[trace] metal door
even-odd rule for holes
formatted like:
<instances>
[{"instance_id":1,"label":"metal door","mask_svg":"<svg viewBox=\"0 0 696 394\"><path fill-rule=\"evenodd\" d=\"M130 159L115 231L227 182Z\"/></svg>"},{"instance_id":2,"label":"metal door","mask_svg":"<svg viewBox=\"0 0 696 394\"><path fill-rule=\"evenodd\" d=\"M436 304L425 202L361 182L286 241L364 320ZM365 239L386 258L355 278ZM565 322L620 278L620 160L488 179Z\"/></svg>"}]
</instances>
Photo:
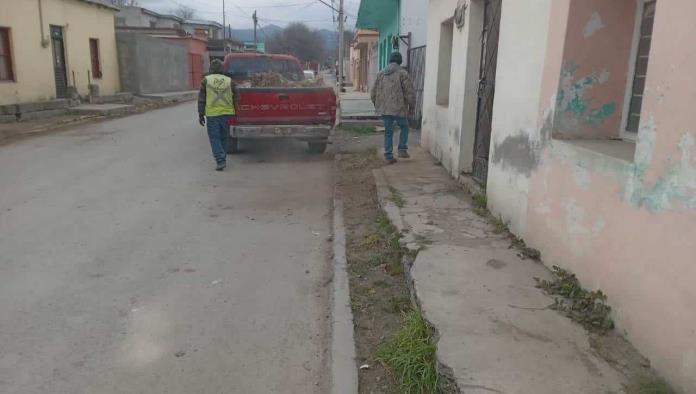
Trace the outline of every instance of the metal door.
<instances>
[{"instance_id":1,"label":"metal door","mask_svg":"<svg viewBox=\"0 0 696 394\"><path fill-rule=\"evenodd\" d=\"M189 62L189 84L191 89L195 89L200 87L204 72L204 65L203 56L199 54L188 54Z\"/></svg>"},{"instance_id":2,"label":"metal door","mask_svg":"<svg viewBox=\"0 0 696 394\"><path fill-rule=\"evenodd\" d=\"M479 77L477 112L474 153L474 160L472 164L472 178L485 185L487 178L493 107L498 46L501 6L502 0L485 0L484 21L481 39L482 44Z\"/></svg>"},{"instance_id":3,"label":"metal door","mask_svg":"<svg viewBox=\"0 0 696 394\"><path fill-rule=\"evenodd\" d=\"M423 104L423 96L425 72L426 48L425 46L409 49L409 71L415 91L416 97L416 105L411 116L411 120L420 128L422 120Z\"/></svg>"},{"instance_id":4,"label":"metal door","mask_svg":"<svg viewBox=\"0 0 696 394\"><path fill-rule=\"evenodd\" d=\"M59 26L50 26L50 30L53 54L54 74L56 90L56 96L59 98L63 98L67 97L67 68L65 58L65 51L63 35L63 28Z\"/></svg>"}]
</instances>

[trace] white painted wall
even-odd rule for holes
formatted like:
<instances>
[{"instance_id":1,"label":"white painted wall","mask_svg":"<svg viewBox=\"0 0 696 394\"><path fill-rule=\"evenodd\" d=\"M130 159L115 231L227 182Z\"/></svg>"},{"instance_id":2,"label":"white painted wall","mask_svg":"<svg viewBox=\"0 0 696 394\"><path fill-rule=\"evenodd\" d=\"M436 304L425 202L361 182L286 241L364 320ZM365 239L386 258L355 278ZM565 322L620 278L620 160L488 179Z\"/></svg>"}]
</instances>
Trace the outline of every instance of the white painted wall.
<instances>
[{"instance_id":1,"label":"white painted wall","mask_svg":"<svg viewBox=\"0 0 696 394\"><path fill-rule=\"evenodd\" d=\"M523 136L531 144L538 136L538 131L543 125L543 114L539 113L542 81L546 52L551 0L528 0L523 2L513 1L504 1L502 7L495 93L493 113L490 158L487 189L489 207L496 217L500 216L508 223L515 234L524 236L526 228L527 206L527 196L529 188L529 179L527 175L516 170L505 166L504 162L495 163L495 148L511 136Z\"/></svg>"},{"instance_id":2,"label":"white painted wall","mask_svg":"<svg viewBox=\"0 0 696 394\"><path fill-rule=\"evenodd\" d=\"M427 16L428 2L424 0L401 0L400 19L400 35L406 35L410 32L412 34L411 43L411 47L413 48L425 45L427 40L428 21ZM402 45L402 50L405 50L405 46Z\"/></svg>"},{"instance_id":3,"label":"white painted wall","mask_svg":"<svg viewBox=\"0 0 696 394\"><path fill-rule=\"evenodd\" d=\"M458 0L430 0L428 10L427 52L426 59L426 73L424 89L424 106L422 132L422 145L432 153L454 177L458 177L461 171L467 172L471 170L475 127L478 77L480 54L480 38L482 26L483 0L473 0L465 16L465 25L461 30L454 25L449 101L447 106L436 104L437 81L437 71L439 67L439 55L441 24L452 17Z\"/></svg>"}]
</instances>

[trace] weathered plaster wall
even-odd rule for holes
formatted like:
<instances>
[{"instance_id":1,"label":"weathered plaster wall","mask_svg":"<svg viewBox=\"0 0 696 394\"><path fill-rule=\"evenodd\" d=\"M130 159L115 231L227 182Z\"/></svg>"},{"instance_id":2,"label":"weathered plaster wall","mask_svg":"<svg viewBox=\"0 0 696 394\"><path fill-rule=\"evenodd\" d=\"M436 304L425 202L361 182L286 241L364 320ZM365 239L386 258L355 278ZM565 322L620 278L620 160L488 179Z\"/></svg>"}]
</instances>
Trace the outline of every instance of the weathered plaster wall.
<instances>
[{"instance_id":1,"label":"weathered plaster wall","mask_svg":"<svg viewBox=\"0 0 696 394\"><path fill-rule=\"evenodd\" d=\"M426 45L427 33L427 12L428 2L423 0L401 0L400 5L400 34L405 35L410 32L412 34L411 43L411 47L417 47ZM406 46L402 45L402 50L405 59Z\"/></svg>"},{"instance_id":2,"label":"weathered plaster wall","mask_svg":"<svg viewBox=\"0 0 696 394\"><path fill-rule=\"evenodd\" d=\"M548 19L550 15L551 0L532 0L524 2L506 1L502 9L496 82L496 90L494 102L489 170L487 189L489 206L495 216L505 217L512 231L518 234L524 234L526 227L527 202L529 171L534 164L534 159L530 153L530 147L538 145L538 130L542 116L538 111L540 100L542 79L544 72L544 61L549 33Z\"/></svg>"},{"instance_id":3,"label":"weathered plaster wall","mask_svg":"<svg viewBox=\"0 0 696 394\"><path fill-rule=\"evenodd\" d=\"M124 6L116 13L116 17L123 18L125 19L125 26L138 27L151 27L151 23L158 24L158 19L154 16L147 14L143 12L141 7L135 6Z\"/></svg>"},{"instance_id":4,"label":"weathered plaster wall","mask_svg":"<svg viewBox=\"0 0 696 394\"><path fill-rule=\"evenodd\" d=\"M620 135L622 109L625 96L629 59L632 46L637 0L615 0L610 2L601 0L570 1L568 24L565 36L563 63L560 78L553 129L554 136L561 138L612 138Z\"/></svg>"},{"instance_id":5,"label":"weathered plaster wall","mask_svg":"<svg viewBox=\"0 0 696 394\"><path fill-rule=\"evenodd\" d=\"M113 10L79 1L45 0L43 4L44 27L44 37L48 38L50 30L49 25L63 26L68 81L68 85L76 85L79 95L87 95L89 92L87 71L91 69L89 38L98 38L101 64L103 75L101 79L93 79L92 83L99 85L101 95L112 95L120 89L114 25L114 14ZM55 99L56 93L53 65L52 46L42 47L37 1L14 1L11 6L0 6L0 26L11 28L11 44L15 75L15 81L0 82L0 105Z\"/></svg>"},{"instance_id":6,"label":"weathered plaster wall","mask_svg":"<svg viewBox=\"0 0 696 394\"><path fill-rule=\"evenodd\" d=\"M510 0L503 7L499 69L494 116L492 159L488 190L491 208L513 223L513 230L541 252L545 264L562 266L576 273L586 287L603 290L608 296L619 328L652 362L654 367L684 392L696 392L696 286L696 244L694 236L696 225L696 114L691 107L696 100L696 48L674 44L691 40L696 34L696 27L687 16L696 14L696 2L680 0L658 2L638 139L634 157L629 142L605 141L593 145L550 138L551 123L565 108L556 95L566 86L559 75L573 49L566 46L584 44L567 38L573 35L588 39L604 31L618 31L611 23L633 26L635 1L589 2L574 0L554 0L550 2L549 32L540 87L537 91L530 83L527 94L538 102L537 110L514 100L514 88L522 88L522 83L513 79L509 59L519 55L520 75L533 79L540 64L532 59L523 59L514 46L505 44L511 32L532 31L540 21L539 17L528 18L526 30L514 16ZM587 90L593 106L610 96L603 90L618 73L616 86L627 83L622 70L614 70L605 85ZM601 69L606 52L599 52L597 61L587 57L587 64L576 63L582 77ZM605 120L614 126L595 128L609 132L618 128L619 115L613 115ZM518 200L515 194L527 197L525 213ZM586 8L589 3L595 3L597 15ZM610 16L619 9L624 17ZM539 50L529 52L530 56L539 56ZM614 4L615 10L606 9L606 4ZM535 128L526 127L535 121L539 122ZM514 122L524 126L515 131ZM514 14L525 15L521 8Z\"/></svg>"},{"instance_id":7,"label":"weathered plaster wall","mask_svg":"<svg viewBox=\"0 0 696 394\"><path fill-rule=\"evenodd\" d=\"M127 32L118 32L117 36L118 48L118 60L120 64L122 83L125 90L138 94L182 91L190 89L188 65L188 50L184 42L171 42L167 40L148 36L143 34Z\"/></svg>"},{"instance_id":8,"label":"weathered plaster wall","mask_svg":"<svg viewBox=\"0 0 696 394\"><path fill-rule=\"evenodd\" d=\"M427 37L428 53L426 57L426 72L424 88L424 105L422 129L422 145L432 153L454 177L458 177L461 172L470 172L473 155L480 49L480 37L482 26L483 2L479 0L472 1L466 14L464 27L460 29L454 26L450 80L449 101L448 105L440 105L436 104L437 80L437 72L439 65L440 30L442 23L452 18L457 2L456 0L441 1L431 0L428 9L428 30Z\"/></svg>"}]
</instances>

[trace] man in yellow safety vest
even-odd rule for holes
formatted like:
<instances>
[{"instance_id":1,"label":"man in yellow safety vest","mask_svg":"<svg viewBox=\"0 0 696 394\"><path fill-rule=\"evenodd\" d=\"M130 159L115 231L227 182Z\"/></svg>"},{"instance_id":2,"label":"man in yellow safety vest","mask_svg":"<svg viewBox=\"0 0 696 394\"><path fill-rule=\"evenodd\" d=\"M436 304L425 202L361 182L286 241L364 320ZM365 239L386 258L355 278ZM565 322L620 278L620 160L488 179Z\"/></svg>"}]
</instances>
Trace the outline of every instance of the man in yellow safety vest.
<instances>
[{"instance_id":1,"label":"man in yellow safety vest","mask_svg":"<svg viewBox=\"0 0 696 394\"><path fill-rule=\"evenodd\" d=\"M212 152L217 164L216 171L223 171L226 167L226 158L227 146L230 133L229 118L235 114L235 87L231 79L223 74L223 63L216 59L211 62L209 74L203 78L200 89L198 99L198 106L199 122L201 126L207 125L207 130Z\"/></svg>"}]
</instances>

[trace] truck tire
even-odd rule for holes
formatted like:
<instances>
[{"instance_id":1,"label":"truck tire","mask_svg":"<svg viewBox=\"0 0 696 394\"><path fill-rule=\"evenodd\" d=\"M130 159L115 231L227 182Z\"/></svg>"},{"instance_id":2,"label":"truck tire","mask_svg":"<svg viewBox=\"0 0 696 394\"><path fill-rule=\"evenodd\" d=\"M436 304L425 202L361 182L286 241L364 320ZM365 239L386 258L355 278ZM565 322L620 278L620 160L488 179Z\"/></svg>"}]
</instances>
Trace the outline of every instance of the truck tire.
<instances>
[{"instance_id":1,"label":"truck tire","mask_svg":"<svg viewBox=\"0 0 696 394\"><path fill-rule=\"evenodd\" d=\"M320 154L324 153L327 147L327 142L323 141L321 142L308 142L308 148L310 153L316 154Z\"/></svg>"},{"instance_id":2,"label":"truck tire","mask_svg":"<svg viewBox=\"0 0 696 394\"><path fill-rule=\"evenodd\" d=\"M227 153L230 154L235 154L239 152L239 143L238 138L230 137L229 136L227 147Z\"/></svg>"}]
</instances>

